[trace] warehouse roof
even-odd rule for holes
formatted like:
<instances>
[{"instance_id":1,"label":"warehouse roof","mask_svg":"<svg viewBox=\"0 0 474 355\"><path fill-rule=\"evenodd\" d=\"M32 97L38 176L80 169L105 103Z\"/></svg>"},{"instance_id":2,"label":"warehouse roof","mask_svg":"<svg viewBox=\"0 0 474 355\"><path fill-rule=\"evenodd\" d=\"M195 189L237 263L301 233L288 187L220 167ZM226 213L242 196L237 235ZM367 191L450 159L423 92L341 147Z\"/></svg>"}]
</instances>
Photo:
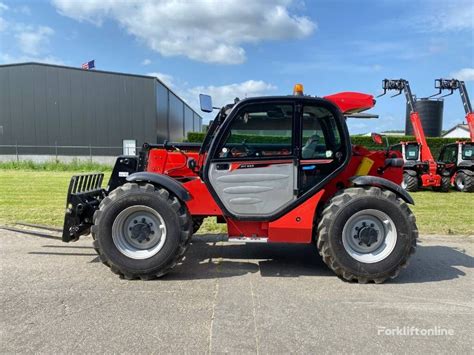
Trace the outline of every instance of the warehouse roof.
<instances>
[{"instance_id":1,"label":"warehouse roof","mask_svg":"<svg viewBox=\"0 0 474 355\"><path fill-rule=\"evenodd\" d=\"M95 70L87 70L80 68L61 65L44 63L36 62L24 62L22 63L0 64L0 68L5 67L23 66L30 65L34 65L52 67L66 69L82 71L82 72L99 73L125 76L138 77L157 80L159 83L185 103L188 107L202 119L201 115L197 112L183 99L174 91L160 79L154 76L143 75L118 72L99 70L93 69Z\"/></svg>"}]
</instances>

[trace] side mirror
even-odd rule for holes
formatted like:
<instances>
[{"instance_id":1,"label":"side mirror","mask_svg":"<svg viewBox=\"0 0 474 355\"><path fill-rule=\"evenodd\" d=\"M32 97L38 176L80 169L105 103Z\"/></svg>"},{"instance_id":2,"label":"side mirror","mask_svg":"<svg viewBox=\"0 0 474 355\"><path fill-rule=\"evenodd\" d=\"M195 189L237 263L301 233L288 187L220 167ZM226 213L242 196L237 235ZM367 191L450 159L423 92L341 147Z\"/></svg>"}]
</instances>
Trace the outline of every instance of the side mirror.
<instances>
[{"instance_id":1,"label":"side mirror","mask_svg":"<svg viewBox=\"0 0 474 355\"><path fill-rule=\"evenodd\" d=\"M377 133L371 133L371 137L373 141L375 144L380 145L384 144L384 140L382 135Z\"/></svg>"},{"instance_id":2,"label":"side mirror","mask_svg":"<svg viewBox=\"0 0 474 355\"><path fill-rule=\"evenodd\" d=\"M205 112L209 113L213 111L212 99L211 96L203 94L201 94L199 95L200 103L200 107L203 112Z\"/></svg>"}]
</instances>

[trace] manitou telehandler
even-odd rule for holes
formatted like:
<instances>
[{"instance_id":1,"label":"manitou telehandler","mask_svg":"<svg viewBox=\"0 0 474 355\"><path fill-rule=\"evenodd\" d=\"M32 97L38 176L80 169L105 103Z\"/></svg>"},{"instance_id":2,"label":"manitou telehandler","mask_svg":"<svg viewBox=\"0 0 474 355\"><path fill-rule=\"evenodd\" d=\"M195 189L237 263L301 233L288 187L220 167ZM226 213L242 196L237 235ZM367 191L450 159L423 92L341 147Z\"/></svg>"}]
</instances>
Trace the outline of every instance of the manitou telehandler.
<instances>
[{"instance_id":1,"label":"manitou telehandler","mask_svg":"<svg viewBox=\"0 0 474 355\"><path fill-rule=\"evenodd\" d=\"M445 97L453 94L454 90L459 90L464 109L466 114L465 118L470 132L470 141L459 141L455 143L444 145L441 150L438 160L446 165L446 170L449 171L451 182L459 191L466 192L474 192L474 115L471 104L464 81L453 79L435 79L435 88L439 89L438 93L432 96L438 96L445 90L450 90L450 92L442 97Z\"/></svg>"},{"instance_id":2,"label":"manitou telehandler","mask_svg":"<svg viewBox=\"0 0 474 355\"><path fill-rule=\"evenodd\" d=\"M399 92L391 97L397 96L404 92L410 111L410 119L416 141L402 142L390 147L391 150L401 151L404 162L404 169L402 187L406 190L412 192L416 191L421 187L425 188L430 187L435 191L444 192L448 192L450 187L450 181L449 172L445 170L444 163L436 162L427 143L419 115L415 108L415 99L412 94L408 80L401 79L391 80L386 78L383 82L383 92L379 97L385 95L387 91L392 90Z\"/></svg>"},{"instance_id":3,"label":"manitou telehandler","mask_svg":"<svg viewBox=\"0 0 474 355\"><path fill-rule=\"evenodd\" d=\"M304 95L300 84L291 96L258 97L241 100L221 108L212 123L202 144L182 143L145 144L139 156L122 156L118 158L107 187L101 188L103 174L73 176L69 187L63 237L64 242L76 241L81 235L92 233L94 247L103 263L115 273L126 279L147 279L159 277L167 273L181 261L191 241L191 236L199 227L205 217L216 215L219 221L227 223L229 241L273 243L315 243L325 263L341 278L348 281L380 283L397 275L415 249L418 232L414 217L407 204L413 204L412 198L401 187L403 162L399 153L386 150L370 151L363 147L351 145L345 116L355 115L374 106L375 101L371 95L347 92L319 98ZM201 94L201 109L207 113L213 110L211 97ZM374 135L375 141L382 142L381 136Z\"/></svg>"}]
</instances>

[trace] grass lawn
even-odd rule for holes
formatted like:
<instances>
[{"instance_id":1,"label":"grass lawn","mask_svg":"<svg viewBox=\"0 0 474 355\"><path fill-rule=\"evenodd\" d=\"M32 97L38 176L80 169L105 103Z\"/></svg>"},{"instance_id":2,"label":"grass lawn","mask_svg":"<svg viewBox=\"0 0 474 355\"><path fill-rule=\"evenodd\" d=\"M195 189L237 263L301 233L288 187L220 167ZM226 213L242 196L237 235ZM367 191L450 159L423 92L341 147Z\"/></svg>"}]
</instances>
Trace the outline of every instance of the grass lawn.
<instances>
[{"instance_id":1,"label":"grass lawn","mask_svg":"<svg viewBox=\"0 0 474 355\"><path fill-rule=\"evenodd\" d=\"M62 226L65 206L65 198L70 177L79 172L63 171L48 171L1 169L0 174L0 224L11 224L15 222L25 222L55 226ZM424 191L411 194L417 204L411 207L417 219L418 228L422 234L474 234L474 194L462 193L452 191L446 194ZM214 219L207 219L199 232L225 232L225 226L216 224Z\"/></svg>"}]
</instances>

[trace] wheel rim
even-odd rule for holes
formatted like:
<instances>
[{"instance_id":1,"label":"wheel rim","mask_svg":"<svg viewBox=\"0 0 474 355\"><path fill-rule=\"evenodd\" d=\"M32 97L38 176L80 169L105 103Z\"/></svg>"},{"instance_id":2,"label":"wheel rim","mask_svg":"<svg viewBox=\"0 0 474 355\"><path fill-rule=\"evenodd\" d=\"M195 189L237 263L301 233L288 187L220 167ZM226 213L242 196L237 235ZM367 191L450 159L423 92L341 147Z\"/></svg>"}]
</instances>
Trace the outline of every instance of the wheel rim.
<instances>
[{"instance_id":1,"label":"wheel rim","mask_svg":"<svg viewBox=\"0 0 474 355\"><path fill-rule=\"evenodd\" d=\"M456 178L456 184L458 189L460 190L464 189L464 180L462 176L461 175L457 175Z\"/></svg>"},{"instance_id":2,"label":"wheel rim","mask_svg":"<svg viewBox=\"0 0 474 355\"><path fill-rule=\"evenodd\" d=\"M160 214L153 209L149 207L141 205L135 205L127 208L120 212L113 223L112 230L112 238L115 245L120 252L126 256L133 259L147 259L157 254L162 248L166 240L166 226L164 221Z\"/></svg>"},{"instance_id":3,"label":"wheel rim","mask_svg":"<svg viewBox=\"0 0 474 355\"><path fill-rule=\"evenodd\" d=\"M360 262L367 263L375 263L383 260L390 255L396 245L397 239L397 231L393 220L385 213L381 211L372 209L367 209L358 212L351 216L346 223L343 229L342 236L343 245L346 251L351 257Z\"/></svg>"}]
</instances>

